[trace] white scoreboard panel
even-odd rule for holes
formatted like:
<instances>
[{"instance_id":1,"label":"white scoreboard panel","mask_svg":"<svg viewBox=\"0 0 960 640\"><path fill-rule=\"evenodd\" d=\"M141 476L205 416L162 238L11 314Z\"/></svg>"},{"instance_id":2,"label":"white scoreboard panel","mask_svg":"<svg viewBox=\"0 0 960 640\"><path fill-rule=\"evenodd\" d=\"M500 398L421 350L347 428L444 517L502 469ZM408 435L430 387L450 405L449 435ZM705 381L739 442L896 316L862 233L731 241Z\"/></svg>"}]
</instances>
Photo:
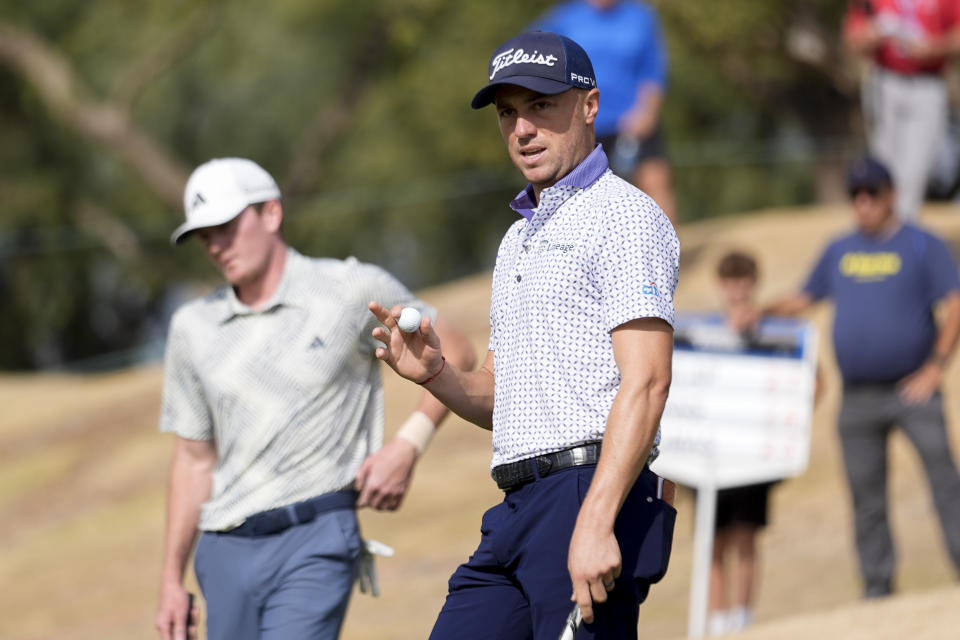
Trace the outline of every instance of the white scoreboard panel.
<instances>
[{"instance_id":1,"label":"white scoreboard panel","mask_svg":"<svg viewBox=\"0 0 960 640\"><path fill-rule=\"evenodd\" d=\"M806 469L809 455L811 422L816 371L816 334L812 326L800 320L777 318L764 319L755 331L741 336L729 329L720 314L686 314L678 317L675 329L672 385L661 423L661 454L652 467L659 475L689 486L724 488L773 480L799 474Z\"/></svg>"}]
</instances>

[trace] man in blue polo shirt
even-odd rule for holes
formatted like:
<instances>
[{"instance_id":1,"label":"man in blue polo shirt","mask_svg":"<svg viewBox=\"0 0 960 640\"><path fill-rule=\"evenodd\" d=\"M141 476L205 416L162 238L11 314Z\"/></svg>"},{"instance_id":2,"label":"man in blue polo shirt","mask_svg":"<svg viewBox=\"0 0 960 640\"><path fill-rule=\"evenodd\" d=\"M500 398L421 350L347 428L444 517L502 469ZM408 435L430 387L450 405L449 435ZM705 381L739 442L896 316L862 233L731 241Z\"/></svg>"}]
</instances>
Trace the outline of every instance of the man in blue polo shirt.
<instances>
[{"instance_id":1,"label":"man in blue polo shirt","mask_svg":"<svg viewBox=\"0 0 960 640\"><path fill-rule=\"evenodd\" d=\"M612 169L651 196L663 209L673 223L677 222L671 167L668 161L660 120L667 82L667 52L656 11L646 3L635 0L568 0L555 6L534 22L534 28L557 33L572 39L586 50L597 73L597 84L602 96L602 105L595 123L596 138L610 156Z\"/></svg>"},{"instance_id":2,"label":"man in blue polo shirt","mask_svg":"<svg viewBox=\"0 0 960 640\"><path fill-rule=\"evenodd\" d=\"M798 313L820 300L831 297L835 304L833 343L844 387L838 426L855 515L856 539L866 598L892 594L895 557L887 514L887 439L894 425L898 425L916 448L926 468L943 531L955 567L960 571L960 476L950 450L939 389L946 366L960 334L960 275L951 250L939 237L895 217L893 183L887 168L869 156L854 163L849 170L848 184L858 229L832 242L819 259L802 291L772 305L766 312L787 315ZM941 301L944 313L939 329L934 317L934 307Z\"/></svg>"},{"instance_id":3,"label":"man in blue polo shirt","mask_svg":"<svg viewBox=\"0 0 960 640\"><path fill-rule=\"evenodd\" d=\"M372 334L386 345L376 353L403 376L421 384L459 415L493 432L492 477L505 493L503 501L483 515L479 548L452 576L446 601L430 637L434 639L556 639L575 600L586 623L577 638L637 638L638 605L666 569L675 510L657 497L658 478L649 470L671 377L673 298L678 276L679 241L667 217L652 199L612 173L593 133L600 99L591 62L579 44L556 34L532 31L499 46L489 62L489 83L471 101L475 109L493 103L509 156L530 184L510 204L521 216L506 233L496 257L490 315L491 333L486 361L477 372L466 372L445 361L439 338L427 319L416 334L397 331L398 306L388 310L373 301L371 309L385 326Z\"/></svg>"}]
</instances>

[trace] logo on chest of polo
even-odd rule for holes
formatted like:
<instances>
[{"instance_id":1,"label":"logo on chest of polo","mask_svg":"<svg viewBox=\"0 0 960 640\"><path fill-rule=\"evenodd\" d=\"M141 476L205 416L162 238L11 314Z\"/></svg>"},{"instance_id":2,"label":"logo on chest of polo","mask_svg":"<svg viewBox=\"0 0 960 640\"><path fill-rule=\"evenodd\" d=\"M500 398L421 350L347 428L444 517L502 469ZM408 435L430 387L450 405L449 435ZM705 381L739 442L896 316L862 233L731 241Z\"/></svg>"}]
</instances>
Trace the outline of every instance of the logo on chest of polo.
<instances>
[{"instance_id":1,"label":"logo on chest of polo","mask_svg":"<svg viewBox=\"0 0 960 640\"><path fill-rule=\"evenodd\" d=\"M642 286L641 291L643 295L648 296L655 297L659 297L659 292L655 282L652 281L647 284Z\"/></svg>"},{"instance_id":2,"label":"logo on chest of polo","mask_svg":"<svg viewBox=\"0 0 960 640\"><path fill-rule=\"evenodd\" d=\"M841 272L844 276L860 280L881 280L900 272L903 262L897 253L889 252L849 252L842 256L839 267Z\"/></svg>"},{"instance_id":3,"label":"logo on chest of polo","mask_svg":"<svg viewBox=\"0 0 960 640\"><path fill-rule=\"evenodd\" d=\"M547 240L541 240L537 246L537 253L543 253L554 252L567 253L571 251L576 247L576 243L570 243L554 242Z\"/></svg>"}]
</instances>

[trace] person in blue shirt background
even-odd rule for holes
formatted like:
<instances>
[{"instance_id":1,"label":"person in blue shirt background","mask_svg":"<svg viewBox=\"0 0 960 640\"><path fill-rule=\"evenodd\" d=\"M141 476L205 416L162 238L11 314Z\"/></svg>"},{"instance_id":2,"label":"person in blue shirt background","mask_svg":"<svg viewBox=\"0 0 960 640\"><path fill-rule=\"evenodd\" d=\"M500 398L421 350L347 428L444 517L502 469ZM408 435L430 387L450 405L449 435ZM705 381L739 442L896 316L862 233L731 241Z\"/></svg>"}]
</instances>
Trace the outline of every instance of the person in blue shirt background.
<instances>
[{"instance_id":1,"label":"person in blue shirt background","mask_svg":"<svg viewBox=\"0 0 960 640\"><path fill-rule=\"evenodd\" d=\"M672 170L667 159L660 123L660 115L665 93L667 61L666 49L655 10L647 4L630 0L572 0L555 6L536 21L532 28L561 34L579 43L586 51L593 63L603 104L595 124L597 140L609 155L612 169L651 196L662 208L673 224L677 224L676 204L672 183Z\"/></svg>"},{"instance_id":2,"label":"person in blue shirt background","mask_svg":"<svg viewBox=\"0 0 960 640\"><path fill-rule=\"evenodd\" d=\"M887 439L894 425L899 426L918 452L925 467L947 546L956 569L960 572L960 475L951 453L940 393L944 372L960 334L960 273L949 246L933 233L899 220L894 212L894 185L888 168L869 156L856 161L849 169L848 183L857 229L833 241L822 254L802 290L768 307L766 313L786 315L797 314L816 302L830 297L835 303L833 344L843 383L843 396L838 425L846 473L853 501L856 541L866 598L892 594L895 557L887 512ZM939 327L933 314L938 303L943 307Z\"/></svg>"}]
</instances>

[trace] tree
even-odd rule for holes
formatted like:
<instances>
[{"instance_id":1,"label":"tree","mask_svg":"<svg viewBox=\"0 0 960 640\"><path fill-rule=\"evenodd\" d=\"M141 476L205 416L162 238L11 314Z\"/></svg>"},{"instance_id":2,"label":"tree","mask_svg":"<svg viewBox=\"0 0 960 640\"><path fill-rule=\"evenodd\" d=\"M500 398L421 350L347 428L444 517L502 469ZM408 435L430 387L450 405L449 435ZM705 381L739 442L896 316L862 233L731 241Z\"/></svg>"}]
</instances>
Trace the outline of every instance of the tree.
<instances>
[{"instance_id":1,"label":"tree","mask_svg":"<svg viewBox=\"0 0 960 640\"><path fill-rule=\"evenodd\" d=\"M859 130L859 117L856 66L842 50L840 32L845 3L832 0L784 0L776 3L733 0L709 6L695 0L655 0L668 37L671 57L671 86L666 119L671 139L729 141L716 152L717 161L730 164L697 167L680 175L680 190L691 218L778 203L836 198L842 191L842 161L850 136ZM698 158L711 154L710 148L698 150ZM771 194L778 187L783 193Z\"/></svg>"},{"instance_id":2,"label":"tree","mask_svg":"<svg viewBox=\"0 0 960 640\"><path fill-rule=\"evenodd\" d=\"M270 4L143 1L136 3L50 1L10 5L0 17L0 185L6 212L0 220L0 368L45 366L133 346L154 331L177 297L177 283L217 280L197 248L172 251L166 239L181 218L181 186L192 167L210 158L232 155L254 158L278 178L284 193L288 240L304 253L373 260L398 273L413 288L491 267L500 236L515 216L505 204L523 185L505 157L491 110L473 112L467 101L482 83L489 53L552 4L545 0L518 3L453 3L440 0L384 0L376 3L339 0L278 0ZM831 0L703 3L699 0L657 0L670 48L672 67L665 128L677 158L681 208L687 218L814 197L814 182L803 165L743 166L742 157L758 153L743 140L774 140L774 147L758 149L776 160L799 145L848 134L855 109L854 86L840 62L837 35L842 5ZM704 140L723 141L719 160L742 159L732 168L690 163L689 149L710 160Z\"/></svg>"}]
</instances>

